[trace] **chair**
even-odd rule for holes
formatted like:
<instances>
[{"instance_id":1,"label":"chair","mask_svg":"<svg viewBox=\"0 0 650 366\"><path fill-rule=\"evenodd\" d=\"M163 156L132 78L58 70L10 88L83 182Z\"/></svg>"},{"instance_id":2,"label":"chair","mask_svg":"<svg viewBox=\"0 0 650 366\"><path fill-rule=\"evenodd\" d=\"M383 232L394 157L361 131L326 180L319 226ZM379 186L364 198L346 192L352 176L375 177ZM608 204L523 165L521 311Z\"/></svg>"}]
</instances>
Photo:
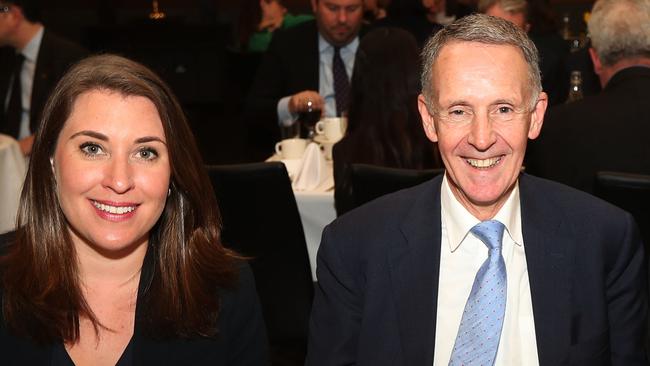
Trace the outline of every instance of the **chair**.
<instances>
[{"instance_id":1,"label":"chair","mask_svg":"<svg viewBox=\"0 0 650 366\"><path fill-rule=\"evenodd\" d=\"M645 247L646 260L650 251L650 175L645 175L605 171L601 171L596 173L596 179L595 194L599 197L611 203L624 209L633 215L639 226ZM646 340L646 351L650 357L650 336ZM650 319L648 319L648 329L650 329Z\"/></svg>"},{"instance_id":2,"label":"chair","mask_svg":"<svg viewBox=\"0 0 650 366\"><path fill-rule=\"evenodd\" d=\"M296 203L285 166L279 162L216 166L208 166L207 169L216 195L223 220L223 241L225 245L252 259L250 263L253 271L270 341L272 365L303 365L306 354L309 318L313 296L313 285L305 238Z\"/></svg>"},{"instance_id":3,"label":"chair","mask_svg":"<svg viewBox=\"0 0 650 366\"><path fill-rule=\"evenodd\" d=\"M386 194L417 185L426 181L444 172L444 169L428 169L424 170L406 169L384 167L365 164L351 164L349 173L350 175L350 197L349 197L352 209Z\"/></svg>"},{"instance_id":4,"label":"chair","mask_svg":"<svg viewBox=\"0 0 650 366\"><path fill-rule=\"evenodd\" d=\"M595 194L599 197L631 213L635 218L639 227L646 246L646 253L650 253L650 175L633 174L627 173L605 171L601 171L596 173L596 183Z\"/></svg>"}]
</instances>

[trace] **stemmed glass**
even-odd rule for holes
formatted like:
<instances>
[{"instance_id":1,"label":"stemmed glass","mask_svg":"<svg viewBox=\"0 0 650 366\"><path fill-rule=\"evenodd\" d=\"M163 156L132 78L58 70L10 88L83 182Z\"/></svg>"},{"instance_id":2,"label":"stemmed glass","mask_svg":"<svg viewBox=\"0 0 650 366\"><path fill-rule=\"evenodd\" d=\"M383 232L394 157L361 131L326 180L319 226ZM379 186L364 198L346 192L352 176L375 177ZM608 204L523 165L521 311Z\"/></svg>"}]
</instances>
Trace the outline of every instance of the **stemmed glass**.
<instances>
[{"instance_id":1,"label":"stemmed glass","mask_svg":"<svg viewBox=\"0 0 650 366\"><path fill-rule=\"evenodd\" d=\"M299 119L303 126L305 126L308 132L308 136L307 137L311 140L313 140L315 133L315 127L316 123L320 120L321 114L321 109L315 109L314 104L311 100L308 100L307 105L307 110L299 114Z\"/></svg>"}]
</instances>

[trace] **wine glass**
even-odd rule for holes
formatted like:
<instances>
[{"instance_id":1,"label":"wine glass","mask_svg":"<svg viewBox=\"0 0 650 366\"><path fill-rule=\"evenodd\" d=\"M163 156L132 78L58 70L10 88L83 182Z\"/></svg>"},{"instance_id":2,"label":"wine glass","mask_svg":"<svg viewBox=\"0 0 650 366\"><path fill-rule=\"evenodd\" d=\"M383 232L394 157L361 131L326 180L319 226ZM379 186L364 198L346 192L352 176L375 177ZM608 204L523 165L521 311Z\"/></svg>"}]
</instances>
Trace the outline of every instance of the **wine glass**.
<instances>
[{"instance_id":1,"label":"wine glass","mask_svg":"<svg viewBox=\"0 0 650 366\"><path fill-rule=\"evenodd\" d=\"M305 126L308 132L308 138L313 140L315 133L315 127L316 123L320 120L321 114L321 109L316 109L313 102L310 100L308 100L307 105L307 109L301 113L300 112L299 119L300 123Z\"/></svg>"}]
</instances>

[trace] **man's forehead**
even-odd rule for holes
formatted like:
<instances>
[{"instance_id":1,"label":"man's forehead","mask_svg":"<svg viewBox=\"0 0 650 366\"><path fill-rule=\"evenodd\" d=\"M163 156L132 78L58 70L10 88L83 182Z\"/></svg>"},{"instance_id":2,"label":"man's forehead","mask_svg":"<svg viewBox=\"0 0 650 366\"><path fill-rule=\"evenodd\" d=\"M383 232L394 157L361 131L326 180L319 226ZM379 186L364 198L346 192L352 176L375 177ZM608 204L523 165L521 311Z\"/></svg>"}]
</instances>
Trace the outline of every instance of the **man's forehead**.
<instances>
[{"instance_id":1,"label":"man's forehead","mask_svg":"<svg viewBox=\"0 0 650 366\"><path fill-rule=\"evenodd\" d=\"M454 40L445 44L440 48L432 65L433 73L444 72L445 69L458 67L458 62L482 65L488 65L491 60L507 57L507 64L499 64L494 66L508 67L508 65L520 62L525 66L526 60L521 50L514 45L506 44L495 44L472 41Z\"/></svg>"},{"instance_id":2,"label":"man's forehead","mask_svg":"<svg viewBox=\"0 0 650 366\"><path fill-rule=\"evenodd\" d=\"M511 99L521 92L520 86L527 90L529 85L527 64L522 52L517 47L507 44L493 44L465 41L454 41L443 46L440 50L433 65L432 80L433 94L442 97L441 93L454 99L476 85L483 86L473 90L472 97L479 97L476 93L486 96L498 91L499 98L505 98L506 94L511 96L505 99ZM502 96L501 92L506 92Z\"/></svg>"}]
</instances>

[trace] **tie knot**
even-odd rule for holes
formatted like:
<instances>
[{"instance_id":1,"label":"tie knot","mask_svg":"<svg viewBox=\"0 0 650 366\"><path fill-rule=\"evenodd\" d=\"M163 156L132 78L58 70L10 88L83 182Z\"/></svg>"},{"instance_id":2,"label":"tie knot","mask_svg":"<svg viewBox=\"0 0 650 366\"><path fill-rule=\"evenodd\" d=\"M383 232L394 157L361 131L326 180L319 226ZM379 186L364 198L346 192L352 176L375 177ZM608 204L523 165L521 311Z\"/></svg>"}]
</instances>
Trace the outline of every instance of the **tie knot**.
<instances>
[{"instance_id":1,"label":"tie knot","mask_svg":"<svg viewBox=\"0 0 650 366\"><path fill-rule=\"evenodd\" d=\"M474 226L470 231L472 233L480 239L490 249L500 249L501 247L503 232L505 227L502 223L496 220L490 220L488 221L484 221Z\"/></svg>"},{"instance_id":2,"label":"tie knot","mask_svg":"<svg viewBox=\"0 0 650 366\"><path fill-rule=\"evenodd\" d=\"M334 47L334 54L336 55L340 55L340 47Z\"/></svg>"}]
</instances>

